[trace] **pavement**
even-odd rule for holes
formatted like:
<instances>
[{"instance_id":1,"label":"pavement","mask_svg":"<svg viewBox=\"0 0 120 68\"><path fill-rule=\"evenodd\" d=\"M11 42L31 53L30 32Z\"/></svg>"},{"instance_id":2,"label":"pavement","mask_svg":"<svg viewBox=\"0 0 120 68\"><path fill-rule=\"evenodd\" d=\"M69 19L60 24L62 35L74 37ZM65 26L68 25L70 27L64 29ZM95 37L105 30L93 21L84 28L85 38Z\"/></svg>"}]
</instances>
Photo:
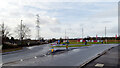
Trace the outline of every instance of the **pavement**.
<instances>
[{"instance_id":1,"label":"pavement","mask_svg":"<svg viewBox=\"0 0 120 68\"><path fill-rule=\"evenodd\" d=\"M106 52L101 56L93 60L81 68L97 68L95 67L100 68L120 68L120 45L115 47L114 47Z\"/></svg>"},{"instance_id":2,"label":"pavement","mask_svg":"<svg viewBox=\"0 0 120 68\"><path fill-rule=\"evenodd\" d=\"M89 46L79 47L69 51L63 52L59 54L51 55L52 54L48 55L47 54L49 49L49 45L37 46L26 48L25 47L22 51L15 53L11 54L7 54L2 56L3 60L3 66L78 66L78 67L87 61L94 57L96 57L96 55L100 54L104 51L112 47L119 46L116 44L97 44L95 45Z\"/></svg>"}]
</instances>

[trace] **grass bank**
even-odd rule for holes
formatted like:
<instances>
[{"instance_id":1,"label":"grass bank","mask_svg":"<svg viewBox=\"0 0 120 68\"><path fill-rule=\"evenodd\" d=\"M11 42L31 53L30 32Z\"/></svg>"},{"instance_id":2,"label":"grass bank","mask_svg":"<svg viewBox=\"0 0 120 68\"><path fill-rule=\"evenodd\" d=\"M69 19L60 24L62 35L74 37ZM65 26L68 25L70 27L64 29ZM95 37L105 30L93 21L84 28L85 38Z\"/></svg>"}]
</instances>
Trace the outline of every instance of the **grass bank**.
<instances>
[{"instance_id":1,"label":"grass bank","mask_svg":"<svg viewBox=\"0 0 120 68\"><path fill-rule=\"evenodd\" d=\"M4 49L3 48L2 53L15 51L20 50L23 48L21 47L17 48L15 48L9 49Z\"/></svg>"},{"instance_id":2,"label":"grass bank","mask_svg":"<svg viewBox=\"0 0 120 68\"><path fill-rule=\"evenodd\" d=\"M68 47L77 47L88 46L92 46L90 45L68 45ZM52 46L55 47L67 47L65 46Z\"/></svg>"},{"instance_id":3,"label":"grass bank","mask_svg":"<svg viewBox=\"0 0 120 68\"><path fill-rule=\"evenodd\" d=\"M71 42L68 44L84 44L86 42ZM106 42L108 43L103 42L103 44L112 44L116 44L120 43L120 42ZM101 42L87 42L87 44L102 44ZM62 43L60 44L64 44L66 43Z\"/></svg>"}]
</instances>

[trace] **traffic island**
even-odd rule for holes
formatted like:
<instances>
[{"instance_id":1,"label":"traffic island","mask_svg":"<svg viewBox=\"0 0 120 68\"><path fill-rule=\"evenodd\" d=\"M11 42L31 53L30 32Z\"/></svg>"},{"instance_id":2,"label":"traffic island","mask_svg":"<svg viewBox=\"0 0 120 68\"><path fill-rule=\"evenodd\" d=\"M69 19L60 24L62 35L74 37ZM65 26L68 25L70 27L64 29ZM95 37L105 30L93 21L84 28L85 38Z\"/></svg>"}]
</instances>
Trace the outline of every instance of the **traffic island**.
<instances>
[{"instance_id":1,"label":"traffic island","mask_svg":"<svg viewBox=\"0 0 120 68\"><path fill-rule=\"evenodd\" d=\"M56 55L64 53L70 51L72 49L65 50L67 49L62 49L64 50L56 50L53 52L49 52L45 55Z\"/></svg>"}]
</instances>

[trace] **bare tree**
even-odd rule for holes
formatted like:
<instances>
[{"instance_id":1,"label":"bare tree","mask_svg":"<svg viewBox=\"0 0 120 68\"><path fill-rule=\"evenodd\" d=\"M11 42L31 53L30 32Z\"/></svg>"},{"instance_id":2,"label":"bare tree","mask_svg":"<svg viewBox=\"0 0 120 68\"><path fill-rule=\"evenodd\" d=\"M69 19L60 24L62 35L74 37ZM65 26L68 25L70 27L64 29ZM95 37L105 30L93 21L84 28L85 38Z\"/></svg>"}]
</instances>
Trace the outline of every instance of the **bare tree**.
<instances>
[{"instance_id":1,"label":"bare tree","mask_svg":"<svg viewBox=\"0 0 120 68\"><path fill-rule=\"evenodd\" d=\"M24 24L22 24L22 20L21 19L21 24L16 27L15 32L17 35L16 36L21 40L29 38L31 35L30 36L30 31L29 27L28 27Z\"/></svg>"},{"instance_id":2,"label":"bare tree","mask_svg":"<svg viewBox=\"0 0 120 68\"><path fill-rule=\"evenodd\" d=\"M6 26L4 25L4 21L1 25L0 23L1 35L3 38L10 37L11 36L10 29Z\"/></svg>"}]
</instances>

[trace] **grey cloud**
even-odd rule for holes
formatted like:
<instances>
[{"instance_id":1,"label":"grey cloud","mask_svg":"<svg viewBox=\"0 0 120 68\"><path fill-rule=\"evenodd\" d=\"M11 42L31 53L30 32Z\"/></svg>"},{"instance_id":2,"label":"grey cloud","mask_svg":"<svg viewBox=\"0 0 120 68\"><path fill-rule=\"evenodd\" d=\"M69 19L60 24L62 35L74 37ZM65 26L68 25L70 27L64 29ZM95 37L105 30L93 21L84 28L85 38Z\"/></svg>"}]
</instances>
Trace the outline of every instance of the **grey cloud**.
<instances>
[{"instance_id":1,"label":"grey cloud","mask_svg":"<svg viewBox=\"0 0 120 68\"><path fill-rule=\"evenodd\" d=\"M111 34L117 34L118 32L118 26L115 26L107 30L108 34L110 33Z\"/></svg>"},{"instance_id":2,"label":"grey cloud","mask_svg":"<svg viewBox=\"0 0 120 68\"><path fill-rule=\"evenodd\" d=\"M113 21L102 21L102 23L111 23Z\"/></svg>"},{"instance_id":3,"label":"grey cloud","mask_svg":"<svg viewBox=\"0 0 120 68\"><path fill-rule=\"evenodd\" d=\"M60 24L58 20L56 18L52 18L48 16L45 16L40 18L40 23L43 25L47 25L52 24L57 25L55 24Z\"/></svg>"},{"instance_id":4,"label":"grey cloud","mask_svg":"<svg viewBox=\"0 0 120 68\"><path fill-rule=\"evenodd\" d=\"M117 17L118 16L117 12L118 12L117 8L111 8L110 10L106 10L96 13L97 14L92 17L99 18L104 18ZM117 6L116 5L116 7L117 7Z\"/></svg>"},{"instance_id":5,"label":"grey cloud","mask_svg":"<svg viewBox=\"0 0 120 68\"><path fill-rule=\"evenodd\" d=\"M55 28L51 28L49 29L53 32L57 32L57 33L61 32L62 29L59 27L53 27Z\"/></svg>"}]
</instances>

